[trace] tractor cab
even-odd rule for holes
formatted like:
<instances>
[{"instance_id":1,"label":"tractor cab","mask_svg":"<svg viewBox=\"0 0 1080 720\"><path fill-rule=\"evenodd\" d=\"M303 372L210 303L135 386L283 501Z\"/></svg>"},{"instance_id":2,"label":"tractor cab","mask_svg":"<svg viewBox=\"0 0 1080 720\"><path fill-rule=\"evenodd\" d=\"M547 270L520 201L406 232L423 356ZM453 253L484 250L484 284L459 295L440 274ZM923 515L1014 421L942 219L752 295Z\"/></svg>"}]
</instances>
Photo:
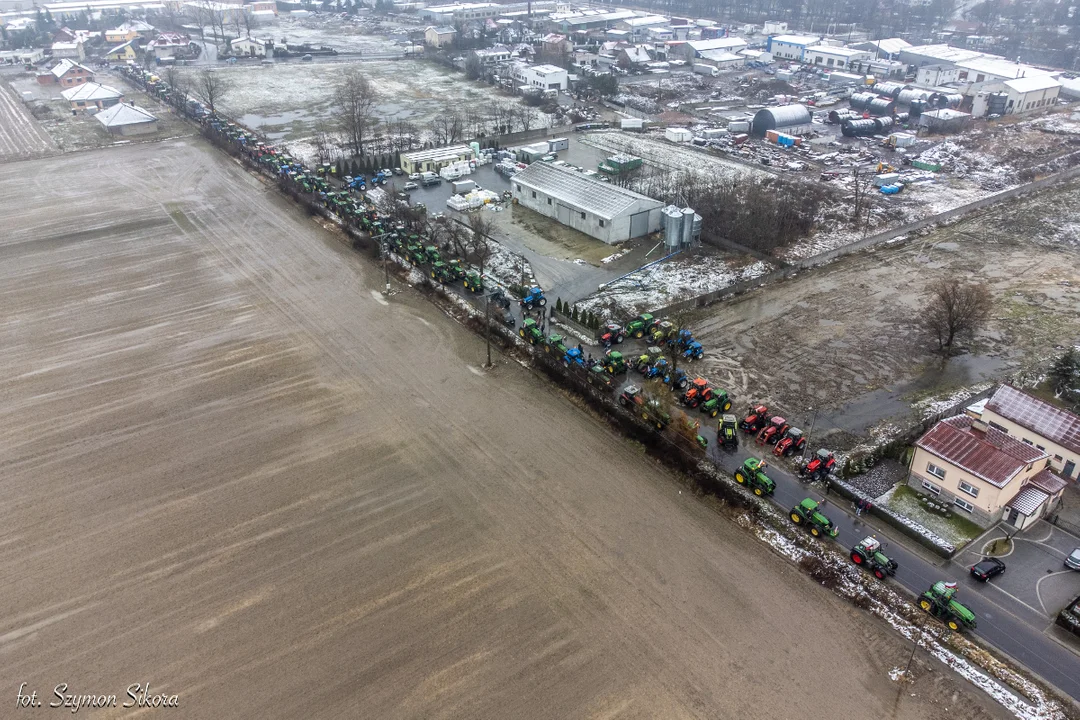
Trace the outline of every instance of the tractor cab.
<instances>
[{"instance_id":1,"label":"tractor cab","mask_svg":"<svg viewBox=\"0 0 1080 720\"><path fill-rule=\"evenodd\" d=\"M569 351L564 343L564 339L562 335L556 334L552 334L547 337L545 341L545 351L551 354L555 353L564 355Z\"/></svg>"},{"instance_id":2,"label":"tractor cab","mask_svg":"<svg viewBox=\"0 0 1080 720\"><path fill-rule=\"evenodd\" d=\"M531 311L536 307L546 307L547 301L543 294L542 290L538 287L532 287L524 297L520 301L520 305L526 309Z\"/></svg>"},{"instance_id":3,"label":"tractor cab","mask_svg":"<svg viewBox=\"0 0 1080 720\"><path fill-rule=\"evenodd\" d=\"M835 466L835 458L832 452L825 448L821 448L816 452L814 457L800 470L800 475L807 476L812 480L819 480L828 476L833 470Z\"/></svg>"},{"instance_id":4,"label":"tractor cab","mask_svg":"<svg viewBox=\"0 0 1080 720\"><path fill-rule=\"evenodd\" d=\"M678 368L673 375L669 374L664 377L664 382L670 386L671 386L672 390L681 390L687 388L691 378L682 368Z\"/></svg>"},{"instance_id":5,"label":"tractor cab","mask_svg":"<svg viewBox=\"0 0 1080 720\"><path fill-rule=\"evenodd\" d=\"M779 416L774 416L764 428L760 432L757 439L759 443L776 444L780 438L785 434L789 426L784 418Z\"/></svg>"},{"instance_id":6,"label":"tractor cab","mask_svg":"<svg viewBox=\"0 0 1080 720\"><path fill-rule=\"evenodd\" d=\"M706 379L701 377L697 377L691 382L690 386L686 391L682 399L682 403L692 408L698 407L698 405L711 399L713 395L714 390Z\"/></svg>"},{"instance_id":7,"label":"tractor cab","mask_svg":"<svg viewBox=\"0 0 1080 720\"><path fill-rule=\"evenodd\" d=\"M851 549L850 557L855 564L870 569L877 578L882 580L889 576L894 575L898 567L898 563L885 555L881 550L881 543L873 536L866 536Z\"/></svg>"},{"instance_id":8,"label":"tractor cab","mask_svg":"<svg viewBox=\"0 0 1080 720\"><path fill-rule=\"evenodd\" d=\"M657 345L661 345L673 337L676 331L674 324L669 321L664 320L656 324L652 332L651 337L652 342Z\"/></svg>"},{"instance_id":9,"label":"tractor cab","mask_svg":"<svg viewBox=\"0 0 1080 720\"><path fill-rule=\"evenodd\" d=\"M463 278L466 273L460 259L452 259L447 264L447 271L451 280L455 281Z\"/></svg>"},{"instance_id":10,"label":"tractor cab","mask_svg":"<svg viewBox=\"0 0 1080 720\"><path fill-rule=\"evenodd\" d=\"M749 413L740 424L740 428L745 432L749 434L757 433L765 424L768 411L768 407L764 405L759 405L755 407L751 406Z\"/></svg>"},{"instance_id":11,"label":"tractor cab","mask_svg":"<svg viewBox=\"0 0 1080 720\"><path fill-rule=\"evenodd\" d=\"M609 373L599 364L594 364L589 368L588 377L588 381L595 386L605 389L611 389L614 383Z\"/></svg>"},{"instance_id":12,"label":"tractor cab","mask_svg":"<svg viewBox=\"0 0 1080 720\"><path fill-rule=\"evenodd\" d=\"M647 369L664 357L663 350L655 346L649 346L643 354L638 357L637 362L637 371L645 373Z\"/></svg>"},{"instance_id":13,"label":"tractor cab","mask_svg":"<svg viewBox=\"0 0 1080 720\"><path fill-rule=\"evenodd\" d=\"M721 412L725 412L731 408L731 402L728 394L726 390L710 388L711 397L700 405L701 411L710 415L710 417L714 417Z\"/></svg>"},{"instance_id":14,"label":"tractor cab","mask_svg":"<svg viewBox=\"0 0 1080 720\"><path fill-rule=\"evenodd\" d=\"M774 448L774 454L781 456L786 456L796 452L800 452L805 446L806 441L801 429L793 427L789 427Z\"/></svg>"},{"instance_id":15,"label":"tractor cab","mask_svg":"<svg viewBox=\"0 0 1080 720\"><path fill-rule=\"evenodd\" d=\"M626 332L620 325L613 323L609 323L601 328L599 339L602 346L608 348L615 344L621 344L624 340L626 336Z\"/></svg>"},{"instance_id":16,"label":"tractor cab","mask_svg":"<svg viewBox=\"0 0 1080 720\"><path fill-rule=\"evenodd\" d=\"M470 270L466 275L463 281L464 288L474 293L483 291L484 287L482 276L476 270Z\"/></svg>"},{"instance_id":17,"label":"tractor cab","mask_svg":"<svg viewBox=\"0 0 1080 720\"><path fill-rule=\"evenodd\" d=\"M797 505L790 511L789 516L796 525L802 525L815 537L826 535L830 537L836 537L839 532L834 523L819 510L820 504L811 498L806 498Z\"/></svg>"},{"instance_id":18,"label":"tractor cab","mask_svg":"<svg viewBox=\"0 0 1080 720\"><path fill-rule=\"evenodd\" d=\"M603 365L608 372L614 375L627 372L627 366L622 354L617 351L608 351L603 361Z\"/></svg>"},{"instance_id":19,"label":"tractor cab","mask_svg":"<svg viewBox=\"0 0 1080 720\"><path fill-rule=\"evenodd\" d=\"M692 361L701 359L704 354L703 346L698 341L691 340L686 346L681 355L686 359Z\"/></svg>"},{"instance_id":20,"label":"tractor cab","mask_svg":"<svg viewBox=\"0 0 1080 720\"><path fill-rule=\"evenodd\" d=\"M668 359L661 357L646 368L643 373L646 379L650 379L663 378L666 374L668 370Z\"/></svg>"},{"instance_id":21,"label":"tractor cab","mask_svg":"<svg viewBox=\"0 0 1080 720\"><path fill-rule=\"evenodd\" d=\"M425 248L425 253L427 258L429 262L434 263L441 261L441 256L435 245L430 245Z\"/></svg>"},{"instance_id":22,"label":"tractor cab","mask_svg":"<svg viewBox=\"0 0 1080 720\"><path fill-rule=\"evenodd\" d=\"M717 429L718 438L723 447L730 449L738 446L737 427L738 429L738 420L735 415L730 414L726 414L722 416Z\"/></svg>"},{"instance_id":23,"label":"tractor cab","mask_svg":"<svg viewBox=\"0 0 1080 720\"><path fill-rule=\"evenodd\" d=\"M642 338L646 333L651 331L655 323L653 316L647 313L643 313L632 320L626 325L626 332L636 338Z\"/></svg>"},{"instance_id":24,"label":"tractor cab","mask_svg":"<svg viewBox=\"0 0 1080 720\"><path fill-rule=\"evenodd\" d=\"M444 283L450 281L450 274L447 264L441 261L433 263L430 274L431 278Z\"/></svg>"},{"instance_id":25,"label":"tractor cab","mask_svg":"<svg viewBox=\"0 0 1080 720\"><path fill-rule=\"evenodd\" d=\"M677 349L681 351L687 348L694 340L692 332L688 329L680 329L675 335L671 342Z\"/></svg>"},{"instance_id":26,"label":"tractor cab","mask_svg":"<svg viewBox=\"0 0 1080 720\"><path fill-rule=\"evenodd\" d=\"M657 430L661 430L666 427L671 423L672 418L664 409L660 402L655 399L649 399L644 404L644 409L642 413L642 418L655 425Z\"/></svg>"},{"instance_id":27,"label":"tractor cab","mask_svg":"<svg viewBox=\"0 0 1080 720\"><path fill-rule=\"evenodd\" d=\"M519 336L533 345L543 341L544 337L542 332L537 324L536 320L532 318L526 318L519 329Z\"/></svg>"},{"instance_id":28,"label":"tractor cab","mask_svg":"<svg viewBox=\"0 0 1080 720\"><path fill-rule=\"evenodd\" d=\"M744 460L742 466L735 471L734 476L739 484L748 486L756 495L760 496L774 493L776 484L766 475L767 462L762 459L750 457Z\"/></svg>"},{"instance_id":29,"label":"tractor cab","mask_svg":"<svg viewBox=\"0 0 1080 720\"><path fill-rule=\"evenodd\" d=\"M641 393L641 389L637 386L633 385L629 385L621 392L619 399L620 404L624 406L629 407L640 405L644 403L644 399ZM593 367L601 367L599 364Z\"/></svg>"},{"instance_id":30,"label":"tractor cab","mask_svg":"<svg viewBox=\"0 0 1080 720\"><path fill-rule=\"evenodd\" d=\"M563 357L563 363L564 367L568 368L572 366L584 367L586 361L583 352L576 347L567 349Z\"/></svg>"},{"instance_id":31,"label":"tractor cab","mask_svg":"<svg viewBox=\"0 0 1080 720\"><path fill-rule=\"evenodd\" d=\"M959 631L965 629L974 629L977 625L974 613L955 599L958 586L956 582L938 581L919 598L919 605L923 610L940 619L953 631Z\"/></svg>"}]
</instances>

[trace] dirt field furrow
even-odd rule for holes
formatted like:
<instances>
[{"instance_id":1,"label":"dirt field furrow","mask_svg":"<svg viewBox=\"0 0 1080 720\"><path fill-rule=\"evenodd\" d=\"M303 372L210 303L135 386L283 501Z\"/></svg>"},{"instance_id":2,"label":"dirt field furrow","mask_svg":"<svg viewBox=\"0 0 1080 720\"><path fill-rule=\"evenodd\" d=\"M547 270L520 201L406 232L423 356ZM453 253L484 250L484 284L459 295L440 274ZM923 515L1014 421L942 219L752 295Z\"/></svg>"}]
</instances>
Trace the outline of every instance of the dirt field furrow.
<instances>
[{"instance_id":1,"label":"dirt field furrow","mask_svg":"<svg viewBox=\"0 0 1080 720\"><path fill-rule=\"evenodd\" d=\"M47 153L55 149L55 145L45 132L41 129L6 82L0 82L0 159L7 160L19 159Z\"/></svg>"},{"instance_id":2,"label":"dirt field furrow","mask_svg":"<svg viewBox=\"0 0 1080 720\"><path fill-rule=\"evenodd\" d=\"M77 692L123 693L135 681L179 696L184 718L795 718L812 706L844 718L925 718L948 706L950 718L1001 718L1003 713L945 669L920 660L916 685L899 687L888 679L888 669L906 662L910 646L769 552L549 386L512 363L482 373L483 344L408 289L384 300L381 272L243 170L195 139L88 152L32 163L65 188L93 187L96 211L110 213L113 232L57 243L83 216L89 201L73 190L63 204L15 181L21 171L0 165L0 183L15 190L0 206L0 225L20 224L18 233L0 238L0 341L5 349L0 402L0 572L6 579L0 611L0 672L48 700L61 681Z\"/></svg>"}]
</instances>

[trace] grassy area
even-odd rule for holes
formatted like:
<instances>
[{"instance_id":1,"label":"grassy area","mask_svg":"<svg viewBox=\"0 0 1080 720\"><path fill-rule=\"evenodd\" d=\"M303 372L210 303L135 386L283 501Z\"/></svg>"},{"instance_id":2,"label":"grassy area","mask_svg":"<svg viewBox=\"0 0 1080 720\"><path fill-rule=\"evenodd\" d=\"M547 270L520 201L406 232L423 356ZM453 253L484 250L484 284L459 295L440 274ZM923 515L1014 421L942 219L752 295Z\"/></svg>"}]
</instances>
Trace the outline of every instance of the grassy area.
<instances>
[{"instance_id":1,"label":"grassy area","mask_svg":"<svg viewBox=\"0 0 1080 720\"><path fill-rule=\"evenodd\" d=\"M956 514L948 518L927 509L919 500L919 494L907 484L899 484L889 495L884 504L894 512L905 516L929 529L953 543L958 548L966 544L984 532L982 528L969 520Z\"/></svg>"}]
</instances>

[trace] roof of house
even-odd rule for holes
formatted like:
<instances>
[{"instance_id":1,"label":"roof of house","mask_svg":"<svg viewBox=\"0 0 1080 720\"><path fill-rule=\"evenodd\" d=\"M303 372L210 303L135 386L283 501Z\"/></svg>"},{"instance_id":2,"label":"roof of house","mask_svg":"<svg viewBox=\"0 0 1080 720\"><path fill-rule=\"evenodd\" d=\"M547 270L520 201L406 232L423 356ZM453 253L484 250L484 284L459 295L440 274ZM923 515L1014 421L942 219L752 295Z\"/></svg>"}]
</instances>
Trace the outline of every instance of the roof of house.
<instances>
[{"instance_id":1,"label":"roof of house","mask_svg":"<svg viewBox=\"0 0 1080 720\"><path fill-rule=\"evenodd\" d=\"M76 50L80 45L84 44L81 39L74 42L54 42L51 47L54 51L59 50Z\"/></svg>"},{"instance_id":2,"label":"roof of house","mask_svg":"<svg viewBox=\"0 0 1080 720\"><path fill-rule=\"evenodd\" d=\"M447 34L453 34L457 32L455 28L448 26L429 26L426 30L434 30L438 35Z\"/></svg>"},{"instance_id":3,"label":"roof of house","mask_svg":"<svg viewBox=\"0 0 1080 720\"><path fill-rule=\"evenodd\" d=\"M1007 434L990 427L985 431L974 429L972 417L961 415L940 421L916 442L917 446L970 473L998 487L1003 487L1029 464L1048 457L1047 453L1013 439Z\"/></svg>"},{"instance_id":4,"label":"roof of house","mask_svg":"<svg viewBox=\"0 0 1080 720\"><path fill-rule=\"evenodd\" d=\"M567 40L566 36L560 34L554 33L550 33L542 38L542 42L547 44L551 44L564 42Z\"/></svg>"},{"instance_id":5,"label":"roof of house","mask_svg":"<svg viewBox=\"0 0 1080 720\"><path fill-rule=\"evenodd\" d=\"M1017 92L1022 93L1034 92L1044 90L1061 87L1061 83L1053 77L1046 75L1047 76L1027 77L1019 78L1005 81L1003 84Z\"/></svg>"},{"instance_id":6,"label":"roof of house","mask_svg":"<svg viewBox=\"0 0 1080 720\"><path fill-rule=\"evenodd\" d=\"M723 49L701 51L700 55L703 59L718 62L729 62L737 60L742 60L745 58L740 54L735 54Z\"/></svg>"},{"instance_id":7,"label":"roof of house","mask_svg":"<svg viewBox=\"0 0 1080 720\"><path fill-rule=\"evenodd\" d=\"M821 45L816 45L806 48L809 51L845 57L852 57L858 55L864 55L870 52L870 51L844 47Z\"/></svg>"},{"instance_id":8,"label":"roof of house","mask_svg":"<svg viewBox=\"0 0 1080 720\"><path fill-rule=\"evenodd\" d=\"M887 54L895 54L906 48L912 47L910 43L900 38L888 38L867 43L877 48L881 51Z\"/></svg>"},{"instance_id":9,"label":"roof of house","mask_svg":"<svg viewBox=\"0 0 1080 720\"><path fill-rule=\"evenodd\" d=\"M647 49L643 47L627 47L622 49L622 52L625 53L629 61L633 63L643 63L651 61L652 59Z\"/></svg>"},{"instance_id":10,"label":"roof of house","mask_svg":"<svg viewBox=\"0 0 1080 720\"><path fill-rule=\"evenodd\" d=\"M63 97L70 102L79 101L93 101L115 99L123 98L123 93L114 88L94 82L88 82L61 92Z\"/></svg>"},{"instance_id":11,"label":"roof of house","mask_svg":"<svg viewBox=\"0 0 1080 720\"><path fill-rule=\"evenodd\" d=\"M1080 416L1052 405L1008 385L1002 385L995 392L986 405L986 410L995 413L1028 429L1034 433L1071 451L1080 453Z\"/></svg>"},{"instance_id":12,"label":"roof of house","mask_svg":"<svg viewBox=\"0 0 1080 720\"><path fill-rule=\"evenodd\" d=\"M106 54L107 56L120 51L127 47L131 47L134 41L127 41L107 51Z\"/></svg>"},{"instance_id":13,"label":"roof of house","mask_svg":"<svg viewBox=\"0 0 1080 720\"><path fill-rule=\"evenodd\" d=\"M820 36L799 35L789 34L775 35L769 39L773 42L777 42L798 45L810 45L820 41Z\"/></svg>"},{"instance_id":14,"label":"roof of house","mask_svg":"<svg viewBox=\"0 0 1080 720\"><path fill-rule=\"evenodd\" d=\"M114 127L147 123L157 121L156 117L147 111L132 105L121 103L97 113L94 117L106 127Z\"/></svg>"},{"instance_id":15,"label":"roof of house","mask_svg":"<svg viewBox=\"0 0 1080 720\"><path fill-rule=\"evenodd\" d=\"M902 50L910 53L931 58L942 62L951 63L957 63L962 61L984 56L984 53L977 51L960 48L955 48L945 44L935 44L931 45L926 45L912 46Z\"/></svg>"},{"instance_id":16,"label":"roof of house","mask_svg":"<svg viewBox=\"0 0 1080 720\"><path fill-rule=\"evenodd\" d=\"M1035 486L1052 496L1056 495L1062 491L1067 485L1067 481L1054 473L1049 469L1045 469L1030 479L1028 484Z\"/></svg>"},{"instance_id":17,"label":"roof of house","mask_svg":"<svg viewBox=\"0 0 1080 720\"><path fill-rule=\"evenodd\" d=\"M958 68L982 73L1002 78L1012 79L1051 75L1053 72L1029 65L1021 64L996 55L980 54L979 56L954 62Z\"/></svg>"},{"instance_id":18,"label":"roof of house","mask_svg":"<svg viewBox=\"0 0 1080 720\"><path fill-rule=\"evenodd\" d=\"M93 74L91 69L67 59L63 59L49 71L56 77L60 78L69 71L75 68L81 68L88 73Z\"/></svg>"},{"instance_id":19,"label":"roof of house","mask_svg":"<svg viewBox=\"0 0 1080 720\"><path fill-rule=\"evenodd\" d=\"M231 40L232 44L248 42L253 43L259 45L265 45L271 41L255 38L254 38L250 37L239 38L235 38Z\"/></svg>"},{"instance_id":20,"label":"roof of house","mask_svg":"<svg viewBox=\"0 0 1080 720\"><path fill-rule=\"evenodd\" d=\"M1036 487L1027 484L1010 502L1009 505L1020 513L1029 517L1035 514L1039 507L1049 499L1049 495Z\"/></svg>"},{"instance_id":21,"label":"roof of house","mask_svg":"<svg viewBox=\"0 0 1080 720\"><path fill-rule=\"evenodd\" d=\"M642 203L649 207L662 207L663 203L643 195L599 181L576 171L543 162L535 162L513 177L513 183L536 190L573 207L599 217L610 220L636 208Z\"/></svg>"},{"instance_id":22,"label":"roof of house","mask_svg":"<svg viewBox=\"0 0 1080 720\"><path fill-rule=\"evenodd\" d=\"M695 40L687 41L686 44L697 52L721 49L728 49L738 47L745 47L748 45L747 41L737 37L725 37L706 40Z\"/></svg>"}]
</instances>

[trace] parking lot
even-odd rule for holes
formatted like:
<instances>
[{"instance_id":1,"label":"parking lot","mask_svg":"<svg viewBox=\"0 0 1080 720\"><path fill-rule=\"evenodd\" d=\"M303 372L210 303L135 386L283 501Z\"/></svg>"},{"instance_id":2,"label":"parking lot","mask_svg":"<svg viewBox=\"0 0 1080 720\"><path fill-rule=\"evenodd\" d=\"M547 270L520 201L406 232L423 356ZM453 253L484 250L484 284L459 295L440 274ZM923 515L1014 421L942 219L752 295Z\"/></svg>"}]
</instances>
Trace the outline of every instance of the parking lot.
<instances>
[{"instance_id":1,"label":"parking lot","mask_svg":"<svg viewBox=\"0 0 1080 720\"><path fill-rule=\"evenodd\" d=\"M1064 568L1064 559L1074 549L1080 546L1080 539L1042 520L1032 527L1014 536L1011 550L998 556L1006 565L1006 572L988 581L987 593L1000 592L1025 605L1033 611L1049 618L1055 616L1057 612L1080 593L1080 572ZM954 558L954 563L963 568L967 582L972 585L981 584L969 575L968 569L983 557L982 550L995 539L1006 537L1007 526L1000 524L973 542Z\"/></svg>"}]
</instances>

